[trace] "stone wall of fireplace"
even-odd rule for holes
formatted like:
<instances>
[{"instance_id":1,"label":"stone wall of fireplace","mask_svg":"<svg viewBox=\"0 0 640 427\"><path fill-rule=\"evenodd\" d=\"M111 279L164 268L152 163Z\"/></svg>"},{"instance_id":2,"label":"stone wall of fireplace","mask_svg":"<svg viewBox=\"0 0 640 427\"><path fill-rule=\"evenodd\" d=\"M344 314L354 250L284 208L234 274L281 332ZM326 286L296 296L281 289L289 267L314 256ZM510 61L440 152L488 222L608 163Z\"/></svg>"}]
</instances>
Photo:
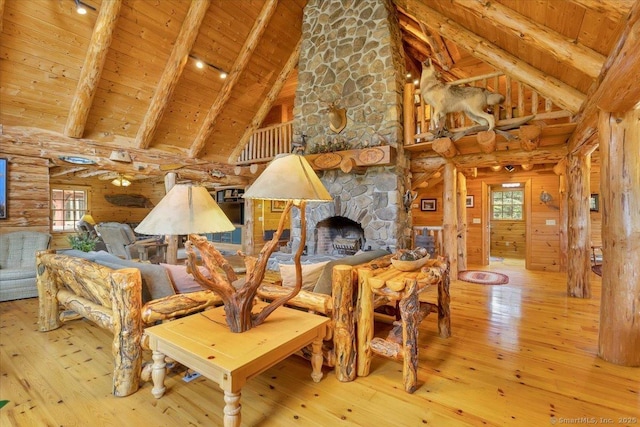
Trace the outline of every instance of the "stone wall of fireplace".
<instances>
[{"instance_id":1,"label":"stone wall of fireplace","mask_svg":"<svg viewBox=\"0 0 640 427\"><path fill-rule=\"evenodd\" d=\"M409 240L408 214L403 205L403 195L408 185L408 163L402 151L402 102L405 77L405 69L400 30L392 0L309 0L305 9L298 79L294 110L294 138L301 142L303 134L307 143L306 153L314 152L312 148L337 142L350 148L360 148L381 145L396 146L397 154L393 164L368 168L365 172L345 174L338 169L317 172L334 199L332 203L309 203L307 210L307 254L315 254L318 250L318 223L336 216L350 219L362 228L364 236L363 249L396 248L406 247ZM327 107L330 102L346 109L347 125L339 134L330 129ZM299 246L300 230L299 213L292 214L292 236L294 249Z\"/></svg>"}]
</instances>

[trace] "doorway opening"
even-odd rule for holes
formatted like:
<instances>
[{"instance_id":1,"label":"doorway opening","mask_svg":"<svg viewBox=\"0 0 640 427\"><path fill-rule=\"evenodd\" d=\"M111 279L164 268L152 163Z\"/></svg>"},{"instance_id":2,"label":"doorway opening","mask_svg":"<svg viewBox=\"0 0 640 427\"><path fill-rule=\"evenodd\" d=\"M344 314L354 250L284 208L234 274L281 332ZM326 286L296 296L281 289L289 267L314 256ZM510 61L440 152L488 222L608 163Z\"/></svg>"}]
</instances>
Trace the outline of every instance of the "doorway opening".
<instances>
[{"instance_id":1,"label":"doorway opening","mask_svg":"<svg viewBox=\"0 0 640 427\"><path fill-rule=\"evenodd\" d=\"M489 227L489 264L506 262L510 264L525 265L527 242L527 237L525 182L507 182L506 183L492 184L489 188L488 201L489 211L488 215Z\"/></svg>"}]
</instances>

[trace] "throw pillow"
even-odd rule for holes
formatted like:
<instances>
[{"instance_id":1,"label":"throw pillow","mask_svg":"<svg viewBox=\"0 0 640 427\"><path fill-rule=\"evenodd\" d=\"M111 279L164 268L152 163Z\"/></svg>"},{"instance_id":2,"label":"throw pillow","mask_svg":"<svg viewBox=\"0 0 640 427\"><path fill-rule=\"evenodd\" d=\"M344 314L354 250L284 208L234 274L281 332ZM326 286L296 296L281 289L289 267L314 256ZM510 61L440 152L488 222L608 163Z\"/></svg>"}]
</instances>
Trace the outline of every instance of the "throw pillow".
<instances>
[{"instance_id":1,"label":"throw pillow","mask_svg":"<svg viewBox=\"0 0 640 427\"><path fill-rule=\"evenodd\" d=\"M322 262L311 264L306 264L302 265L302 289L306 291L312 291L325 266L329 261ZM286 287L295 287L296 279L295 265L291 264L279 264L279 268L282 279L282 285Z\"/></svg>"},{"instance_id":2,"label":"throw pillow","mask_svg":"<svg viewBox=\"0 0 640 427\"><path fill-rule=\"evenodd\" d=\"M205 290L194 278L191 274L187 272L187 265L180 265L164 264L160 263L167 270L175 288L177 293L187 293ZM209 273L205 266L200 266L199 269L204 276L209 277Z\"/></svg>"}]
</instances>

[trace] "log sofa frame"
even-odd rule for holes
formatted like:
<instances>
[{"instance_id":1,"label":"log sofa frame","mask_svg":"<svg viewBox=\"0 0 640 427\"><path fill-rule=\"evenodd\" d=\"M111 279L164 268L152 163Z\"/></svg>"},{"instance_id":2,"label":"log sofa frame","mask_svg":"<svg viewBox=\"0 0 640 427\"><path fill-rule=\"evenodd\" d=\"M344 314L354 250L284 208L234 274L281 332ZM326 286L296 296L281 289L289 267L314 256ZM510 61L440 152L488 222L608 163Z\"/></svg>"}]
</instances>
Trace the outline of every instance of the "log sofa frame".
<instances>
[{"instance_id":1,"label":"log sofa frame","mask_svg":"<svg viewBox=\"0 0 640 427\"><path fill-rule=\"evenodd\" d=\"M114 359L113 394L120 397L129 395L138 390L142 366L143 329L147 325L199 311L207 307L221 304L221 299L210 291L201 291L184 294L171 295L142 304L142 280L140 271L135 268L126 268L115 270L82 258L58 254L51 250L38 252L36 256L37 282L39 301L39 330L44 332L60 328L64 322L81 318L86 318L100 327L111 331L114 337L112 347Z\"/></svg>"},{"instance_id":2,"label":"log sofa frame","mask_svg":"<svg viewBox=\"0 0 640 427\"><path fill-rule=\"evenodd\" d=\"M331 318L323 346L323 361L326 366L334 367L337 379L342 382L353 381L356 376L356 329L354 311L359 280L357 272L359 267L374 270L389 266L391 255L386 255L368 262L354 266L348 265L334 265L332 276L332 293L329 295L302 290L294 297L285 304ZM273 300L289 293L290 289L277 284L263 283L257 293L258 297L268 300ZM310 349L303 349L303 356L310 357Z\"/></svg>"}]
</instances>

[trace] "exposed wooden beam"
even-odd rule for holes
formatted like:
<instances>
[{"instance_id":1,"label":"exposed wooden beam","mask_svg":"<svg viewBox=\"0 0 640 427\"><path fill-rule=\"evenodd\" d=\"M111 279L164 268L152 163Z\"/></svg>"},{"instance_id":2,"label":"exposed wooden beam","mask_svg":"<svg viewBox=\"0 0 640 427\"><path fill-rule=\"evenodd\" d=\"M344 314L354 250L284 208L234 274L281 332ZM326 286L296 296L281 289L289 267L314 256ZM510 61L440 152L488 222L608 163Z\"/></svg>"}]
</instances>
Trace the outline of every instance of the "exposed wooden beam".
<instances>
[{"instance_id":1,"label":"exposed wooden beam","mask_svg":"<svg viewBox=\"0 0 640 427\"><path fill-rule=\"evenodd\" d=\"M51 158L56 159L60 156L67 155L86 157L97 161L97 165L92 166L93 169L100 169L122 173L165 176L166 171L161 166L166 165L182 164L184 169L199 171L219 170L228 175L233 174L233 165L222 163L207 162L187 158L185 153L171 153L155 149L141 149L131 148L127 149L133 160L132 164L108 160L112 150L122 147L87 139L77 139L66 137L60 133L29 127L4 126L2 135L0 135L0 144L3 153L39 158ZM241 177L247 182L251 175ZM213 177L208 181L214 181Z\"/></svg>"},{"instance_id":2,"label":"exposed wooden beam","mask_svg":"<svg viewBox=\"0 0 640 427\"><path fill-rule=\"evenodd\" d=\"M551 77L498 47L487 40L471 32L450 19L417 0L395 0L396 4L410 13L443 36L453 41L473 55L497 69L526 84L545 97L551 100L557 105L574 113L579 110L586 97L584 94L557 79Z\"/></svg>"},{"instance_id":3,"label":"exposed wooden beam","mask_svg":"<svg viewBox=\"0 0 640 427\"><path fill-rule=\"evenodd\" d=\"M220 92L209 110L189 151L189 157L196 158L202 151L208 138L210 137L217 119L225 104L229 98L234 87L248 63L256 47L268 25L271 18L275 12L278 4L277 0L267 0L253 26Z\"/></svg>"},{"instance_id":4,"label":"exposed wooden beam","mask_svg":"<svg viewBox=\"0 0 640 427\"><path fill-rule=\"evenodd\" d=\"M264 120L278 96L290 75L295 69L299 60L302 39L300 39L296 45L266 97L263 101L256 114L238 143L229 158L229 163L235 163L248 141Z\"/></svg>"},{"instance_id":5,"label":"exposed wooden beam","mask_svg":"<svg viewBox=\"0 0 640 427\"><path fill-rule=\"evenodd\" d=\"M85 58L76 89L71 105L64 131L65 136L75 138L82 138L94 96L96 92L118 19L122 0L114 0L101 3L100 9Z\"/></svg>"},{"instance_id":6,"label":"exposed wooden beam","mask_svg":"<svg viewBox=\"0 0 640 427\"><path fill-rule=\"evenodd\" d=\"M583 72L594 79L598 76L605 60L604 56L550 29L531 20L500 3L487 0L452 0L455 5L469 12L478 18L487 20L502 31L509 31L517 37L519 41L549 55L558 61Z\"/></svg>"},{"instance_id":7,"label":"exposed wooden beam","mask_svg":"<svg viewBox=\"0 0 640 427\"><path fill-rule=\"evenodd\" d=\"M0 0L0 33L2 32L3 28L3 18L4 14L5 0Z\"/></svg>"},{"instance_id":8,"label":"exposed wooden beam","mask_svg":"<svg viewBox=\"0 0 640 427\"><path fill-rule=\"evenodd\" d=\"M568 143L570 153L574 154L580 152L590 151L598 145L597 130L597 118L599 109L609 112L627 112L637 107L640 102L640 53L638 49L640 45L640 1L636 1L627 19L626 24L615 46L611 51L603 67L600 75L590 90L589 98L576 118L577 126Z\"/></svg>"},{"instance_id":9,"label":"exposed wooden beam","mask_svg":"<svg viewBox=\"0 0 640 427\"><path fill-rule=\"evenodd\" d=\"M175 88L182 74L192 48L210 4L210 0L191 1L190 7L181 27L180 31L156 88L146 114L136 135L135 146L139 148L148 148L155 134Z\"/></svg>"},{"instance_id":10,"label":"exposed wooden beam","mask_svg":"<svg viewBox=\"0 0 640 427\"><path fill-rule=\"evenodd\" d=\"M568 0L571 2L579 5L585 8L605 15L613 21L616 22L625 18L628 14L633 5L638 0Z\"/></svg>"},{"instance_id":11,"label":"exposed wooden beam","mask_svg":"<svg viewBox=\"0 0 640 427\"><path fill-rule=\"evenodd\" d=\"M430 46L442 68L447 71L452 68L453 64L453 60L449 53L445 43L441 36L438 34L434 34L421 22L419 22L420 28L424 36L426 41Z\"/></svg>"},{"instance_id":12,"label":"exposed wooden beam","mask_svg":"<svg viewBox=\"0 0 640 427\"><path fill-rule=\"evenodd\" d=\"M57 177L75 173L78 172L86 170L87 166L82 166L78 167L60 167L55 169L57 170L51 170L49 174L50 177Z\"/></svg>"}]
</instances>

